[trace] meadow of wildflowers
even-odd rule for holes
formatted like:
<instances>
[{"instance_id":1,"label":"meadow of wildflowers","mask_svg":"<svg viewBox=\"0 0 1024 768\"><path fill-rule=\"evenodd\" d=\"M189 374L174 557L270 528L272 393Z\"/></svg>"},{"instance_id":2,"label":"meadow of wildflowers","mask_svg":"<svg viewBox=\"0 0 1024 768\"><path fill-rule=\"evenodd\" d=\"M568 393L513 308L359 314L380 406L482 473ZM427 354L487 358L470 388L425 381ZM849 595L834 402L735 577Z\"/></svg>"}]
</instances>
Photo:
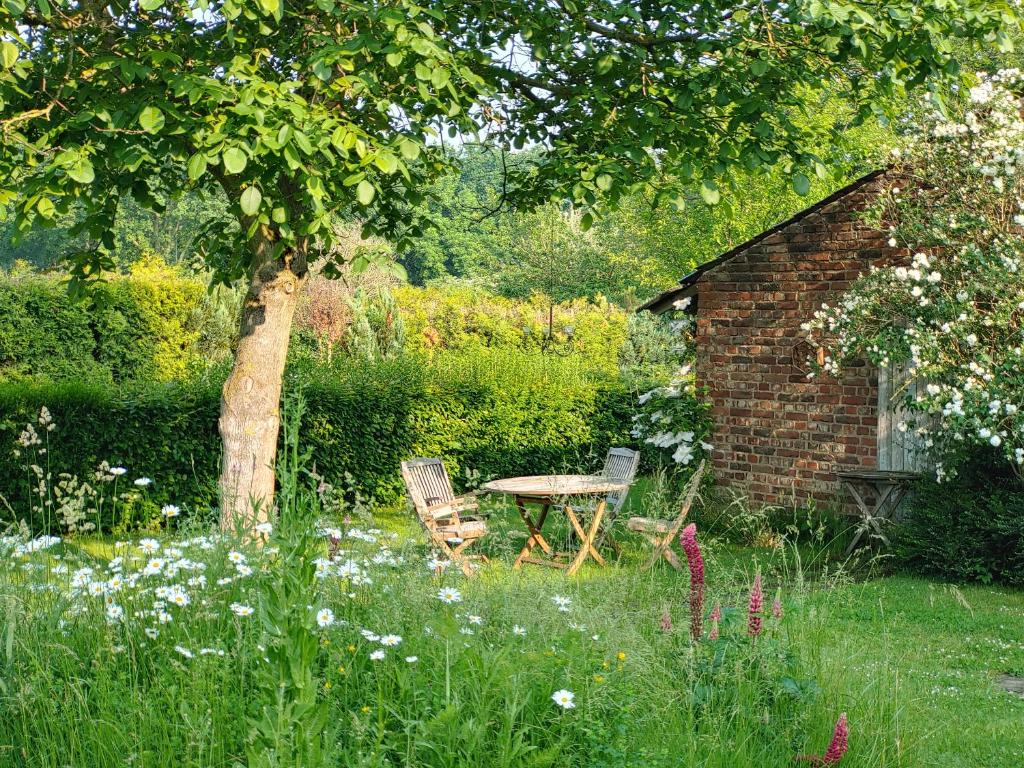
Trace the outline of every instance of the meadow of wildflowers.
<instances>
[{"instance_id":1,"label":"meadow of wildflowers","mask_svg":"<svg viewBox=\"0 0 1024 768\"><path fill-rule=\"evenodd\" d=\"M924 716L920 728L906 725L917 699L901 689L900 660L889 649L845 645L861 616L883 601L875 594L858 604L855 585L831 577L814 586L794 576L787 554L733 551L689 525L682 538L691 573L638 570L646 552L637 542L609 569L584 569L577 580L546 571L511 572L499 554L472 579L428 550L403 509L334 513L296 446L282 453L278 515L249 537L209 530L170 507L134 535L57 537L13 529L0 538L0 766L308 766L730 766L791 766L799 756L818 766L916 766L932 730ZM1003 667L1024 662L1024 648L1010 645ZM778 590L776 602L765 610L764 586Z\"/></svg>"}]
</instances>

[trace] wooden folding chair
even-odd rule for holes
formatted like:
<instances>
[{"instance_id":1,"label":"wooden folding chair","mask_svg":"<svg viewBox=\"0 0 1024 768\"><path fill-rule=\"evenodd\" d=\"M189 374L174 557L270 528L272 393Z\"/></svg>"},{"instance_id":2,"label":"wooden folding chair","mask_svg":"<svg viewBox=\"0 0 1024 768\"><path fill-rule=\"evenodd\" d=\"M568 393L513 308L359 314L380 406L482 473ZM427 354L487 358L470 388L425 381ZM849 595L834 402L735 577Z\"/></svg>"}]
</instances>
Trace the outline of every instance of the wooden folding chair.
<instances>
[{"instance_id":1,"label":"wooden folding chair","mask_svg":"<svg viewBox=\"0 0 1024 768\"><path fill-rule=\"evenodd\" d=\"M459 566L468 577L475 573L470 560L487 560L486 556L465 554L465 550L487 533L486 520L480 515L465 515L478 510L478 505L472 493L455 497L446 469L439 458L419 458L401 463L401 473L416 515L428 535L432 546L440 550Z\"/></svg>"},{"instance_id":2,"label":"wooden folding chair","mask_svg":"<svg viewBox=\"0 0 1024 768\"><path fill-rule=\"evenodd\" d=\"M611 531L615 520L622 508L628 495L630 487L634 481L640 460L640 453L626 448L614 447L609 450L603 471L602 476L610 480L620 481L626 484L622 490L610 492L606 495L605 521L595 543L598 549L607 541L615 550L619 551L618 545L611 536Z\"/></svg>"},{"instance_id":3,"label":"wooden folding chair","mask_svg":"<svg viewBox=\"0 0 1024 768\"><path fill-rule=\"evenodd\" d=\"M644 570L652 568L663 556L675 570L682 570L682 564L672 548L673 543L684 523L698 491L701 479L706 468L706 462L702 462L694 475L690 478L686 494L679 515L673 520L665 520L641 517L631 517L626 525L630 530L641 533L651 542L653 549L651 557L643 567Z\"/></svg>"}]
</instances>

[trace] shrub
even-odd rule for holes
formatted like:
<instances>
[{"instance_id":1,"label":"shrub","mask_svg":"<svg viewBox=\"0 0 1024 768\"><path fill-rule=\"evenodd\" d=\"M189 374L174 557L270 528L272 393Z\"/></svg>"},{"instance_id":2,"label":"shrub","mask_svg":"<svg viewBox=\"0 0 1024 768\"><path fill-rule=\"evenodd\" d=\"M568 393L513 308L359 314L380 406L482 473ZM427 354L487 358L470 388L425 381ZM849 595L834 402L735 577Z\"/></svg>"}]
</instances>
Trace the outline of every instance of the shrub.
<instances>
[{"instance_id":1,"label":"shrub","mask_svg":"<svg viewBox=\"0 0 1024 768\"><path fill-rule=\"evenodd\" d=\"M16 379L30 376L55 380L97 378L119 382L142 378L165 380L183 377L202 358L197 349L205 291L203 283L152 257L133 264L131 276L117 276L95 288L91 304L69 298L63 277L14 269L0 285L0 378Z\"/></svg>"},{"instance_id":2,"label":"shrub","mask_svg":"<svg viewBox=\"0 0 1024 768\"><path fill-rule=\"evenodd\" d=\"M467 351L484 348L507 348L539 352L552 313L551 329L561 346L587 358L594 367L609 371L615 371L617 355L625 336L627 314L602 298L592 302L580 299L551 306L548 297L536 294L528 301L509 300L470 285L443 285L424 288L401 286L395 292L406 325L408 350L428 352L438 349ZM571 341L566 333L571 328Z\"/></svg>"},{"instance_id":3,"label":"shrub","mask_svg":"<svg viewBox=\"0 0 1024 768\"><path fill-rule=\"evenodd\" d=\"M986 454L978 455L950 482L922 481L908 500L893 537L894 553L904 566L910 569L959 581L999 582L1024 585L1024 485L1008 471L994 472L1000 465L996 456Z\"/></svg>"},{"instance_id":4,"label":"shrub","mask_svg":"<svg viewBox=\"0 0 1024 768\"><path fill-rule=\"evenodd\" d=\"M324 480L383 502L393 502L402 494L398 462L414 456L443 456L454 481L460 485L464 470L476 470L483 478L597 467L610 445L629 443L630 396L617 378L591 375L582 361L488 349L474 354L443 353L429 361L417 356L288 373L291 388L303 388L308 403L302 438ZM125 388L80 383L0 385L0 491L20 518L28 508L32 490L24 456L14 456L10 450L25 424L35 421L43 405L50 409L58 429L50 433L49 472L65 471L89 480L101 460L126 467L130 478L144 476L154 478L143 499L150 512L169 502L192 510L215 504L220 445L217 429L220 375L212 375L191 383L141 384Z\"/></svg>"}]
</instances>

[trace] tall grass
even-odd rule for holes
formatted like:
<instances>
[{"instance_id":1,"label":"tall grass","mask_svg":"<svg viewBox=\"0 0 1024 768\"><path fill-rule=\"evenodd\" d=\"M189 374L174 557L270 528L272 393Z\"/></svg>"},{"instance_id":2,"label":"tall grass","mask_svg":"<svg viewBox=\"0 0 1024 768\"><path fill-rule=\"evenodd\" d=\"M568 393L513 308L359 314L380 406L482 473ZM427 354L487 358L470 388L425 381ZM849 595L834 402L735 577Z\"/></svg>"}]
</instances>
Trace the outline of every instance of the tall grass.
<instances>
[{"instance_id":1,"label":"tall grass","mask_svg":"<svg viewBox=\"0 0 1024 768\"><path fill-rule=\"evenodd\" d=\"M643 552L627 550L626 561L609 569L584 570L576 581L548 571L511 571L499 561L468 581L454 568L437 569L416 535L402 536L358 519L313 522L326 513L296 446L296 421L289 421L279 519L267 543L193 530L163 530L146 539L97 548L10 535L0 542L0 765L38 768L152 766L375 766L483 767L542 766L700 766L734 768L792 765L795 754L823 751L839 712L849 712L854 744L842 767L908 765L897 751L900 715L895 681L880 673L868 684L824 653L831 621L829 603L799 589L785 594L783 619L766 618L766 633L755 640L747 636L744 607L752 567L731 561L724 546L704 541L708 576L706 606L724 606L721 639L693 644L688 632L688 580L670 571L636 569ZM515 550L511 527L498 527L491 554ZM573 693L573 708L563 708L551 696L562 689Z\"/></svg>"}]
</instances>

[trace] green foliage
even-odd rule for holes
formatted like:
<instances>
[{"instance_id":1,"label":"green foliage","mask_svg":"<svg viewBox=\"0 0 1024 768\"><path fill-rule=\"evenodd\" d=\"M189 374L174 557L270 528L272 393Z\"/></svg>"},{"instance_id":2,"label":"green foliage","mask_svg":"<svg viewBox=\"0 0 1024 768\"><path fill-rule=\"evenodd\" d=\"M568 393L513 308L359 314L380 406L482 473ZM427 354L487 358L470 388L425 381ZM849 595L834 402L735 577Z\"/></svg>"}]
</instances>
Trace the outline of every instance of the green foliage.
<instances>
[{"instance_id":1,"label":"green foliage","mask_svg":"<svg viewBox=\"0 0 1024 768\"><path fill-rule=\"evenodd\" d=\"M921 482L903 507L901 519L893 535L894 553L903 566L913 570L957 581L998 582L1024 586L1024 487L1019 478L1006 469L999 471L996 451L976 451L971 462L952 479L941 483L931 480Z\"/></svg>"},{"instance_id":2,"label":"green foliage","mask_svg":"<svg viewBox=\"0 0 1024 768\"><path fill-rule=\"evenodd\" d=\"M405 324L393 293L386 286L374 291L358 288L351 301L351 322L345 333L344 344L349 355L361 360L370 361L392 358L401 353L405 345Z\"/></svg>"},{"instance_id":3,"label":"green foliage","mask_svg":"<svg viewBox=\"0 0 1024 768\"><path fill-rule=\"evenodd\" d=\"M0 378L42 377L56 379L97 377L117 382L149 378L164 380L181 378L200 362L199 345L206 301L203 285L179 269L150 258L133 264L131 275L116 277L98 286L92 297L94 305L69 298L64 280L16 268L0 285Z\"/></svg>"},{"instance_id":4,"label":"green foliage","mask_svg":"<svg viewBox=\"0 0 1024 768\"><path fill-rule=\"evenodd\" d=\"M509 0L468 11L458 3L424 8L408 1L371 6L316 2L285 4L277 0L157 0L119 5L114 16L61 0L17 1L0 8L0 26L7 35L0 60L0 102L4 111L0 174L5 180L0 203L14 203L18 233L81 211L73 234L86 236L84 247L72 253L78 278L89 279L110 267L118 202L129 194L143 207L159 211L186 186L224 195L237 228L203 222L207 262L225 281L251 273L251 242L277 246L273 258L316 239L330 244L334 218L359 212L367 230L409 245L422 228L409 210L422 200L422 188L450 165L438 133L488 134L506 150L537 146L538 161L511 169L508 199L527 205L568 198L580 209L614 203L649 182L662 202L680 200L696 188L713 204L733 169L779 166L799 194L808 192L811 177L828 175L818 150L822 133L840 134L846 124L823 130L801 118L809 101L825 90L850 103L852 123L885 110L911 87L946 84L959 74L957 40L1010 47L1017 17L1010 3L968 0L950 9L893 0L882 15L840 2L770 3L757 13L741 8L724 16L716 3L658 5L623 16L617 3L589 0L539 15L523 0ZM529 69L494 57L514 48Z\"/></svg>"},{"instance_id":5,"label":"green foliage","mask_svg":"<svg viewBox=\"0 0 1024 768\"><path fill-rule=\"evenodd\" d=\"M299 395L284 405L282 421L282 447L277 464L280 490L275 499L276 514L269 543L276 560L259 605L259 620L264 633L261 646L265 654L254 675L255 691L260 701L259 711L252 718L246 745L249 768L317 768L323 765L324 730L330 713L327 702L319 696L319 643L316 616L310 605L316 594L317 559L322 550L316 533L320 507L305 467L308 456L299 446L299 431L306 401Z\"/></svg>"},{"instance_id":6,"label":"green foliage","mask_svg":"<svg viewBox=\"0 0 1024 768\"><path fill-rule=\"evenodd\" d=\"M467 469L477 470L484 478L537 473L599 465L609 446L627 444L632 398L616 377L595 373L585 362L502 350L479 350L470 354L440 353L431 361L413 355L376 363L351 363L343 368L294 369L289 376L304 389L308 402L302 437L319 472L332 484L346 486L345 475L351 475L361 495L389 502L401 496L400 461L415 456L442 456L456 479ZM150 507L172 503L192 512L215 504L220 449L217 428L220 397L219 378L212 376L190 383L136 386L122 391L85 383L0 385L0 494L17 510L24 510L33 492L24 456L13 457L14 440L45 404L58 427L51 434L49 460L54 472L67 472L89 480L102 460L128 468L131 478L146 476L155 480L145 493Z\"/></svg>"},{"instance_id":7,"label":"green foliage","mask_svg":"<svg viewBox=\"0 0 1024 768\"><path fill-rule=\"evenodd\" d=\"M643 391L670 378L680 365L679 345L683 343L678 331L674 330L664 317L646 311L628 315L626 336L619 353L618 361L620 370L625 380L632 386Z\"/></svg>"},{"instance_id":8,"label":"green foliage","mask_svg":"<svg viewBox=\"0 0 1024 768\"><path fill-rule=\"evenodd\" d=\"M585 359L591 367L610 373L615 372L615 355L622 342L627 315L601 298L592 302L580 299L552 305L551 300L536 293L526 301L513 301L469 285L437 284L424 289L408 286L399 287L395 291L407 330L408 349L429 353L435 350L471 351L504 348L533 352L540 351L548 329L549 313L552 313L552 331L558 348Z\"/></svg>"}]
</instances>

